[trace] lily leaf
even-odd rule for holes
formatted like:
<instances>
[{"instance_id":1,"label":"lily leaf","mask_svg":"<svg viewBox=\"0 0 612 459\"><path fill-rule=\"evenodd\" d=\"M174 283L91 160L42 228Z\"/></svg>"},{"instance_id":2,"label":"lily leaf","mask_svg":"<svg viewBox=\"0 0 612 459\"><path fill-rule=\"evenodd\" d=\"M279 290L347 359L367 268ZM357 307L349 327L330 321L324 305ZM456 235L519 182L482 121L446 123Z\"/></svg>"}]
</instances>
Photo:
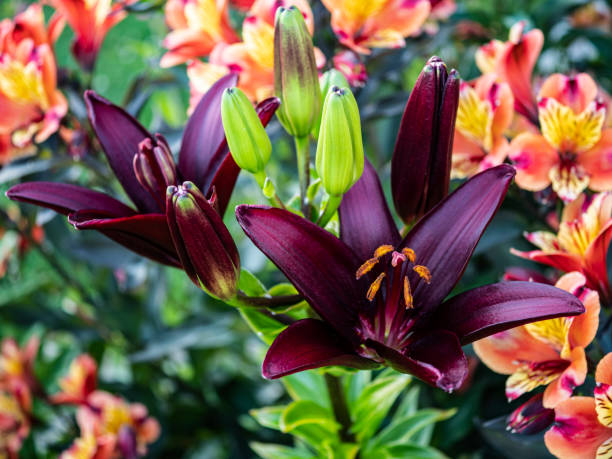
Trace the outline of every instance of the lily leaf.
<instances>
[{"instance_id":1,"label":"lily leaf","mask_svg":"<svg viewBox=\"0 0 612 459\"><path fill-rule=\"evenodd\" d=\"M424 409L403 418L395 420L381 431L373 440L370 444L371 448L375 449L379 447L400 444L405 444L415 440L415 436L424 429L450 417L457 411L455 410L448 410L444 411L433 409Z\"/></svg>"},{"instance_id":2,"label":"lily leaf","mask_svg":"<svg viewBox=\"0 0 612 459\"><path fill-rule=\"evenodd\" d=\"M286 406L270 406L259 409L254 409L249 411L249 414L260 424L265 427L277 430L281 430L280 423L282 415L286 408Z\"/></svg>"},{"instance_id":3,"label":"lily leaf","mask_svg":"<svg viewBox=\"0 0 612 459\"><path fill-rule=\"evenodd\" d=\"M302 449L292 448L287 446L274 444L268 444L253 442L249 445L258 456L264 459L314 459L318 456L316 456L306 450Z\"/></svg>"},{"instance_id":4,"label":"lily leaf","mask_svg":"<svg viewBox=\"0 0 612 459\"><path fill-rule=\"evenodd\" d=\"M284 377L282 381L291 397L295 400L307 400L314 401L323 407L331 408L329 397L323 375L314 371L305 371Z\"/></svg>"},{"instance_id":5,"label":"lily leaf","mask_svg":"<svg viewBox=\"0 0 612 459\"><path fill-rule=\"evenodd\" d=\"M247 308L243 308L239 310L243 318L249 326L262 341L269 345L273 342L275 338L280 332L284 330L286 326L254 309Z\"/></svg>"},{"instance_id":6,"label":"lily leaf","mask_svg":"<svg viewBox=\"0 0 612 459\"><path fill-rule=\"evenodd\" d=\"M360 441L364 441L372 437L388 413L397 398L410 381L410 376L403 374L395 373L390 376L379 377L369 384L365 388L355 403L352 408L352 416L354 423L351 430L355 433Z\"/></svg>"},{"instance_id":7,"label":"lily leaf","mask_svg":"<svg viewBox=\"0 0 612 459\"><path fill-rule=\"evenodd\" d=\"M327 459L355 459L359 451L359 445L351 443L328 443L324 445L327 456Z\"/></svg>"},{"instance_id":8,"label":"lily leaf","mask_svg":"<svg viewBox=\"0 0 612 459\"><path fill-rule=\"evenodd\" d=\"M308 424L315 424L319 425L331 433L335 433L339 427L334 419L331 411L312 401L304 400L300 400L291 403L283 412L280 419L280 428L282 432L287 433L291 432L301 426Z\"/></svg>"}]
</instances>

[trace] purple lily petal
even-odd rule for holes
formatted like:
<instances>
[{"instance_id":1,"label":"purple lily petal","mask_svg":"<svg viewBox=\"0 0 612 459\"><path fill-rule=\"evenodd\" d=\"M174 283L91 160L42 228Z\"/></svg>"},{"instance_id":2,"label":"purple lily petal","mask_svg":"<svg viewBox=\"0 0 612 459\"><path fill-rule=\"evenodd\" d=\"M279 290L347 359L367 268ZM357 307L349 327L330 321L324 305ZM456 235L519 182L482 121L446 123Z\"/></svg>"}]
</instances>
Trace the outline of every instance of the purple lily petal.
<instances>
[{"instance_id":1,"label":"purple lily petal","mask_svg":"<svg viewBox=\"0 0 612 459\"><path fill-rule=\"evenodd\" d=\"M357 355L349 342L344 339L327 324L322 321L314 319L303 319L291 325L278 335L270 347L264 360L262 372L264 377L268 379L274 379L305 370L327 366L339 365L362 369L374 368L379 365L375 362Z\"/></svg>"},{"instance_id":2,"label":"purple lily petal","mask_svg":"<svg viewBox=\"0 0 612 459\"><path fill-rule=\"evenodd\" d=\"M420 315L427 315L444 300L461 277L473 252L485 229L501 204L510 183L515 174L514 168L508 165L500 165L476 175L441 202L418 222L401 243L401 247L410 247L416 252L416 262L427 267L431 273L431 284L427 283L414 273L409 277L413 289L414 303Z\"/></svg>"},{"instance_id":3,"label":"purple lily petal","mask_svg":"<svg viewBox=\"0 0 612 459\"><path fill-rule=\"evenodd\" d=\"M85 209L99 209L114 217L123 217L135 214L134 210L117 200L103 193L78 186L69 184L50 182L29 182L13 186L6 192L6 196L13 200L29 203L48 208L62 214L67 215L75 211Z\"/></svg>"},{"instance_id":4,"label":"purple lily petal","mask_svg":"<svg viewBox=\"0 0 612 459\"><path fill-rule=\"evenodd\" d=\"M69 214L69 220L78 230L98 230L118 243L139 254L164 264L179 267L180 265L169 231L164 214L142 214L119 218L115 218L97 209L90 210L86 209Z\"/></svg>"},{"instance_id":5,"label":"purple lily petal","mask_svg":"<svg viewBox=\"0 0 612 459\"><path fill-rule=\"evenodd\" d=\"M184 130L179 158L178 167L184 181L191 181L202 190L207 190L215 174L227 155L222 144L226 141L221 119L221 97L225 89L236 85L238 78L236 74L230 74L221 78L203 95L189 119Z\"/></svg>"},{"instance_id":6,"label":"purple lily petal","mask_svg":"<svg viewBox=\"0 0 612 459\"><path fill-rule=\"evenodd\" d=\"M441 305L432 316L429 326L447 329L456 334L463 345L501 331L531 322L565 316L573 316L583 313L585 309L580 300L570 293L550 285L519 281L512 281L493 284L473 289L455 296Z\"/></svg>"},{"instance_id":7,"label":"purple lily petal","mask_svg":"<svg viewBox=\"0 0 612 459\"><path fill-rule=\"evenodd\" d=\"M141 186L135 174L133 163L134 157L138 150L139 143L146 138L152 138L151 134L133 117L124 110L90 90L86 90L85 97L90 122L102 146L111 167L126 192L138 208L144 213L155 213L161 210L155 199Z\"/></svg>"},{"instance_id":8,"label":"purple lily petal","mask_svg":"<svg viewBox=\"0 0 612 459\"><path fill-rule=\"evenodd\" d=\"M350 342L358 342L354 329L356 323L358 310L364 306L365 297L362 290L356 287L355 273L361 263L349 247L330 233L303 218L285 210L274 208L241 205L236 208L237 219L247 235L268 258L273 261L322 318L328 322Z\"/></svg>"},{"instance_id":9,"label":"purple lily petal","mask_svg":"<svg viewBox=\"0 0 612 459\"><path fill-rule=\"evenodd\" d=\"M216 190L219 213L223 216L226 210L240 170L229 152L225 137L215 156L224 154L225 158L212 178L212 183L208 186L206 195L210 196L213 188ZM264 100L257 105L256 110L263 125L267 126L280 104L280 99L273 97Z\"/></svg>"},{"instance_id":10,"label":"purple lily petal","mask_svg":"<svg viewBox=\"0 0 612 459\"><path fill-rule=\"evenodd\" d=\"M450 392L459 388L467 376L468 370L467 358L463 352L457 336L445 330L428 330L427 332L417 337L409 344L407 348L400 352L381 343L370 340L366 341L366 346L373 349L392 367L400 372L412 374L427 383L444 390Z\"/></svg>"},{"instance_id":11,"label":"purple lily petal","mask_svg":"<svg viewBox=\"0 0 612 459\"><path fill-rule=\"evenodd\" d=\"M366 160L363 175L344 196L339 209L340 225L340 238L364 261L372 256L373 252L381 245L389 244L396 246L401 239L386 202L382 187L376 171L370 162Z\"/></svg>"}]
</instances>

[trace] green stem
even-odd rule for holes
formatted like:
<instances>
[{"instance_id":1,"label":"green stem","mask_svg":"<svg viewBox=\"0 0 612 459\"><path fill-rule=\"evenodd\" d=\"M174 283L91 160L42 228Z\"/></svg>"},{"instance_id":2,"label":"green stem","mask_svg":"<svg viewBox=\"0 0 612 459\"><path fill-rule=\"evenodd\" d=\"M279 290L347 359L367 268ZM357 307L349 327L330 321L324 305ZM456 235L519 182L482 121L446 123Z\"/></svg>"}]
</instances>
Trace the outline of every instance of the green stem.
<instances>
[{"instance_id":1,"label":"green stem","mask_svg":"<svg viewBox=\"0 0 612 459\"><path fill-rule=\"evenodd\" d=\"M295 145L297 156L299 181L300 185L300 199L302 212L307 219L310 219L309 204L307 198L307 194L310 178L310 149L308 136L303 137L295 137Z\"/></svg>"},{"instance_id":2,"label":"green stem","mask_svg":"<svg viewBox=\"0 0 612 459\"><path fill-rule=\"evenodd\" d=\"M334 215L336 211L340 205L342 200L342 196L330 196L324 210L323 214L319 218L318 225L324 228Z\"/></svg>"},{"instance_id":3,"label":"green stem","mask_svg":"<svg viewBox=\"0 0 612 459\"><path fill-rule=\"evenodd\" d=\"M355 443L356 441L354 434L350 430L352 422L340 378L329 373L325 373L324 377L332 406L333 412L337 422L340 424L339 437L342 442L347 443Z\"/></svg>"},{"instance_id":4,"label":"green stem","mask_svg":"<svg viewBox=\"0 0 612 459\"><path fill-rule=\"evenodd\" d=\"M238 302L245 307L268 308L272 309L276 308L283 309L298 304L305 299L299 294L291 295L273 296L253 297L246 295L243 291L238 291L236 298L237 302Z\"/></svg>"}]
</instances>

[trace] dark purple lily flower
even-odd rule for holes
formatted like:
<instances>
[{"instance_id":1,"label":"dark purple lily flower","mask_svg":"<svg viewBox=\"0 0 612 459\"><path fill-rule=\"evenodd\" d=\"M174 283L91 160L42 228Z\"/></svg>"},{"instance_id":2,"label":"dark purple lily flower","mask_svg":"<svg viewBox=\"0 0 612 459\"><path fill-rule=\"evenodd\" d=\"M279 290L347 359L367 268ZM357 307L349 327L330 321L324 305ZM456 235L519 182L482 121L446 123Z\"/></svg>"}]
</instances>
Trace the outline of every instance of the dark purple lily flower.
<instances>
[{"instance_id":1,"label":"dark purple lily flower","mask_svg":"<svg viewBox=\"0 0 612 459\"><path fill-rule=\"evenodd\" d=\"M451 158L455 122L459 99L459 74L454 70L448 72L445 63L439 58L435 56L428 61L420 75L407 102L398 133L392 159L391 180L391 187L395 208L398 214L405 223L409 223L425 214L448 194L450 180Z\"/></svg>"},{"instance_id":2,"label":"dark purple lily flower","mask_svg":"<svg viewBox=\"0 0 612 459\"><path fill-rule=\"evenodd\" d=\"M183 134L182 144L176 165L165 138L158 134L152 135L133 116L90 90L85 93L90 121L112 169L136 208L128 206L108 195L75 185L49 182L22 183L9 189L6 194L11 199L30 203L49 208L68 216L70 222L78 229L94 229L139 254L164 264L179 267L183 266L169 230L166 213L166 188L191 181L209 200L215 191L215 208L220 216L224 214L240 170L229 153L221 120L220 105L223 90L236 85L236 75L228 75L218 80L202 98L188 121ZM257 108L262 123L266 126L279 105L278 99L272 98L260 103ZM224 226L215 225L215 230L227 232L219 237L225 240L229 234Z\"/></svg>"},{"instance_id":3,"label":"dark purple lily flower","mask_svg":"<svg viewBox=\"0 0 612 459\"><path fill-rule=\"evenodd\" d=\"M576 297L552 286L526 282L503 282L473 289L444 301L460 278L482 234L501 203L514 174L514 169L507 165L498 166L475 176L443 200L418 222L402 240L389 211L377 176L371 165L367 164L362 177L345 196L340 211L341 239L295 214L280 209L242 205L237 208L237 219L246 233L289 279L322 319L301 319L283 331L271 345L263 364L263 377L276 378L304 370L333 365L368 369L384 363L401 372L411 373L428 383L450 392L461 385L467 374L467 361L461 346L494 333L533 321L583 313L584 307Z\"/></svg>"}]
</instances>

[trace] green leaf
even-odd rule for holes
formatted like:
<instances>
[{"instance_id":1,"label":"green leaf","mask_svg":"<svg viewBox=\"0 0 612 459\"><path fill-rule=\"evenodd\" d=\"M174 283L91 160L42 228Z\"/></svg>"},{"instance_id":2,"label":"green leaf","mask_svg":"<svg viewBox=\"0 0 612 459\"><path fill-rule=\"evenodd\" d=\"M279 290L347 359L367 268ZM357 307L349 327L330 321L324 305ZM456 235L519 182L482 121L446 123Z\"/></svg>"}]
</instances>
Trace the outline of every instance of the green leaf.
<instances>
[{"instance_id":1,"label":"green leaf","mask_svg":"<svg viewBox=\"0 0 612 459\"><path fill-rule=\"evenodd\" d=\"M278 334L286 328L286 325L280 323L272 318L265 315L255 309L243 308L239 310L241 315L249 326L262 341L269 345L270 345Z\"/></svg>"},{"instance_id":2,"label":"green leaf","mask_svg":"<svg viewBox=\"0 0 612 459\"><path fill-rule=\"evenodd\" d=\"M347 375L344 381L345 392L348 405L351 406L355 403L361 393L367 385L367 384L371 382L372 372L367 370L365 371L361 371Z\"/></svg>"},{"instance_id":3,"label":"green leaf","mask_svg":"<svg viewBox=\"0 0 612 459\"><path fill-rule=\"evenodd\" d=\"M359 451L359 445L351 443L326 443L324 446L325 452L327 456L327 459L355 459Z\"/></svg>"},{"instance_id":4,"label":"green leaf","mask_svg":"<svg viewBox=\"0 0 612 459\"><path fill-rule=\"evenodd\" d=\"M287 446L272 444L267 444L255 442L248 444L258 456L264 459L314 459L318 457L303 449L292 448Z\"/></svg>"},{"instance_id":5,"label":"green leaf","mask_svg":"<svg viewBox=\"0 0 612 459\"><path fill-rule=\"evenodd\" d=\"M386 452L386 457L396 459L403 459L407 458L414 459L447 459L447 456L434 448L421 446L412 444L406 444L402 445L396 445L385 448Z\"/></svg>"},{"instance_id":6,"label":"green leaf","mask_svg":"<svg viewBox=\"0 0 612 459\"><path fill-rule=\"evenodd\" d=\"M242 268L240 274L238 285L238 288L247 295L253 297L257 297L264 296L267 292L265 287L257 277L246 269Z\"/></svg>"},{"instance_id":7,"label":"green leaf","mask_svg":"<svg viewBox=\"0 0 612 459\"><path fill-rule=\"evenodd\" d=\"M394 415L394 419L400 419L417 412L420 392L420 386L416 385L409 389L402 399Z\"/></svg>"},{"instance_id":8,"label":"green leaf","mask_svg":"<svg viewBox=\"0 0 612 459\"><path fill-rule=\"evenodd\" d=\"M371 437L376 431L399 395L412 379L408 375L396 373L390 376L379 377L369 384L365 388L355 403L352 412L352 416L354 423L351 430L355 433L360 441L364 441Z\"/></svg>"},{"instance_id":9,"label":"green leaf","mask_svg":"<svg viewBox=\"0 0 612 459\"><path fill-rule=\"evenodd\" d=\"M280 423L281 417L287 406L269 406L259 409L254 409L249 411L249 414L260 424L265 427L277 430L281 430Z\"/></svg>"},{"instance_id":10,"label":"green leaf","mask_svg":"<svg viewBox=\"0 0 612 459\"><path fill-rule=\"evenodd\" d=\"M298 400L288 405L282 414L280 420L280 428L282 432L288 433L305 424L316 424L321 426L330 432L335 433L339 427L333 417L332 411L312 401L306 400Z\"/></svg>"},{"instance_id":11,"label":"green leaf","mask_svg":"<svg viewBox=\"0 0 612 459\"><path fill-rule=\"evenodd\" d=\"M424 409L403 418L395 420L381 431L372 441L370 447L373 449L383 446L387 446L397 444L403 444L415 439L413 437L427 427L433 425L437 422L447 419L455 414L456 410L450 410L444 411L433 409Z\"/></svg>"},{"instance_id":12,"label":"green leaf","mask_svg":"<svg viewBox=\"0 0 612 459\"><path fill-rule=\"evenodd\" d=\"M287 376L281 380L285 386L290 396L295 400L307 400L314 401L320 405L325 407L331 409L331 405L324 378L320 373L310 370Z\"/></svg>"}]
</instances>

